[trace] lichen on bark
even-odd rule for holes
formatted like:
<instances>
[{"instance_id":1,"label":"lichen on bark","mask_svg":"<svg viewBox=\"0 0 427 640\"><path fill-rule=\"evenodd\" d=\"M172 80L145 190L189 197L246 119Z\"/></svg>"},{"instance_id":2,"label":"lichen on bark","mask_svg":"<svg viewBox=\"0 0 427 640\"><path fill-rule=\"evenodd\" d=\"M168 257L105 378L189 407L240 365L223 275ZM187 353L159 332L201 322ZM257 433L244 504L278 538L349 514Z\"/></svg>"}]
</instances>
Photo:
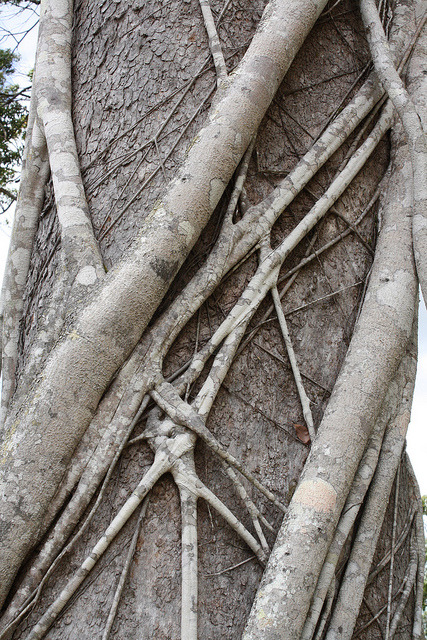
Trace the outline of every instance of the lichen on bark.
<instances>
[{"instance_id":1,"label":"lichen on bark","mask_svg":"<svg viewBox=\"0 0 427 640\"><path fill-rule=\"evenodd\" d=\"M342 598L340 579L347 559L365 537L352 524L370 510L369 481L386 466L384 495L390 492L404 439L414 373L411 343L417 288L411 233L410 165L402 146L381 185L388 162L388 132L394 113L374 75L367 77L369 56L355 3L317 0L208 3L75 2L61 1L44 0L36 82L41 83L35 124L45 133L53 187L52 201L37 199L34 217L40 216L34 240L23 238L32 254L25 285L25 315L13 356L17 382L3 431L2 598L10 591L0 638L90 637L227 638L335 638ZM381 627L419 636L419 533L410 519L408 546L396 552L393 541L410 508L393 516L392 533L384 536L406 585L367 623L368 600L353 606L351 628L338 637L351 637L354 626L369 639ZM379 8L391 25L392 64L402 71L419 33L418 2L393 2ZM398 483L406 505L415 494L403 466ZM8 312L16 341L18 309L9 304ZM381 577L368 584L365 599L380 591ZM394 464L383 463L391 437ZM379 237L374 254L376 215L380 216ZM93 602L109 603L94 616ZM36 308L46 309L46 320L38 319Z\"/></svg>"}]
</instances>

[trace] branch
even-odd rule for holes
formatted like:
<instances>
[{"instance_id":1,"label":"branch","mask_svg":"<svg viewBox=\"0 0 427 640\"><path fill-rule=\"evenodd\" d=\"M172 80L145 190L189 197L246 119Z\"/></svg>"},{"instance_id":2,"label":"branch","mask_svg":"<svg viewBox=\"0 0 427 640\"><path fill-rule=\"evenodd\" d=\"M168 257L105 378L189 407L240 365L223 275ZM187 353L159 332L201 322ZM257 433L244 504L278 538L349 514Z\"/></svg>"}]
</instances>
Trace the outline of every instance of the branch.
<instances>
[{"instance_id":1,"label":"branch","mask_svg":"<svg viewBox=\"0 0 427 640\"><path fill-rule=\"evenodd\" d=\"M2 194L13 201L17 201L15 200L17 199L15 193L1 186L0 187L0 194Z\"/></svg>"}]
</instances>

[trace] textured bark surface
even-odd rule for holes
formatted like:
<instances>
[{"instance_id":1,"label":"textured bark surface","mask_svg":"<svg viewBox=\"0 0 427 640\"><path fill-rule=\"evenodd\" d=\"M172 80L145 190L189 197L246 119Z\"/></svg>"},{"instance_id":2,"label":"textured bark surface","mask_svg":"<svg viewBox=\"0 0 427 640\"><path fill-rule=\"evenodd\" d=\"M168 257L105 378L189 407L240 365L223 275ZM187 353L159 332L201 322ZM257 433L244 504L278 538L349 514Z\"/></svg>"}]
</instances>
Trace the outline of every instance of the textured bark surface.
<instances>
[{"instance_id":1,"label":"textured bark surface","mask_svg":"<svg viewBox=\"0 0 427 640\"><path fill-rule=\"evenodd\" d=\"M198 1L76 1L72 45L73 118L88 207L105 266L114 273L106 278L118 301L126 276L117 284L118 265L140 230L150 225L151 211L174 206L178 216L182 213L175 191L164 200L165 187L201 141L199 137L217 82ZM237 218L267 196L319 136L330 118L361 85L369 56L356 1L330 2L297 55L260 125ZM235 359L206 423L222 445L286 504L291 500L310 449L300 431L304 416L276 315L263 319L273 300L267 295L248 327L257 330ZM376 240L376 204L357 229L304 267L281 302L317 430L350 345L353 328L365 293ZM111 633L112 638L179 640L181 621L181 513L177 486L167 474L156 484L150 496ZM245 627L264 570L254 554L213 508L199 499L198 530L199 584L198 636L201 640L255 638ZM13 636L23 639L87 555L153 461L153 452L145 441L126 447L93 520L76 546L51 576L35 608ZM46 637L52 639L101 638L139 515L135 512ZM60 229L48 189L33 251L22 319L18 375L25 371L55 293L54 284L60 270ZM226 185L269 98L256 94L247 99L255 104L253 119L231 153L227 167L219 166L221 174L195 215L204 231L173 281L154 316L153 324L205 261L217 237L231 188ZM318 249L354 224L374 194L389 162L389 141L386 136L336 206L284 262L281 277L297 264L312 247ZM162 365L166 378L184 364L211 337L257 270L256 252L215 291L178 336ZM243 57L266 5L261 1L234 0L225 11L218 29L229 74ZM358 129L275 223L271 238L274 249L295 226L327 187L357 133ZM99 365L97 387L81 393L73 420L82 433L111 377L143 326L121 325L119 341ZM194 456L198 475L254 535L253 525L220 461L200 439ZM387 569L369 583L354 637L375 640L383 635L377 622L362 629L386 598ZM244 479L246 490L272 525L275 533L265 531L270 548L281 525L282 513ZM398 534L404 529L415 493L403 464L399 482ZM400 276L403 294L408 297L408 322L402 328L402 347L389 367L395 372L412 324L410 297L415 298L414 281ZM393 494L375 557L380 560L392 543ZM414 598L411 594L395 639L411 639ZM185 254L179 247L180 259L151 266L160 280L171 280ZM149 318L157 306L138 292L129 305ZM263 68L272 80L265 92L273 94L278 80L273 42L270 61ZM395 560L396 577L402 579L409 560L408 547L404 545ZM36 515L48 510L42 528L56 515L53 489ZM357 372L372 395L374 386L367 378L372 344L365 357L366 372ZM52 472L57 483L66 473L68 459L61 460ZM35 548L15 583L15 590L38 554ZM70 430L69 457L80 438L65 424L62 437ZM362 430L367 434L383 400L379 399ZM312 21L321 3L308 2L304 15ZM217 109L233 78L222 81L216 101ZM60 374L77 388L81 369L73 380L66 365ZM108 336L94 344L93 352L106 349ZM121 321L118 313L101 319L105 325ZM53 421L63 422L68 400L61 397L64 409ZM206 372L189 392L193 398L202 385ZM355 434L355 446L364 451L363 435ZM346 454L346 442L341 442L337 466ZM344 550L337 571L340 578L348 550ZM223 3L210 3L217 20ZM217 162L214 146L205 171ZM389 304L387 279L381 303ZM47 470L42 468L40 484L44 486ZM144 431L140 422L131 437ZM343 408L336 423L347 419ZM36 526L31 534L33 540L39 535ZM410 256L404 269L412 269Z\"/></svg>"},{"instance_id":2,"label":"textured bark surface","mask_svg":"<svg viewBox=\"0 0 427 640\"><path fill-rule=\"evenodd\" d=\"M83 308L74 325L59 341L52 350L40 377L34 384L27 398L19 405L19 397L5 424L2 468L4 508L2 515L2 529L0 574L4 586L9 584L15 567L23 561L33 539L40 537L42 520L75 448L92 419L98 404L112 377L130 354L213 211L248 145L291 62L326 2L305 0L299 5L273 2L268 5L248 49L232 78L221 86L207 121L191 144L179 173L169 184L163 196L145 218L142 229L116 268L109 273ZM32 481L21 494L25 479L18 467L25 463ZM51 12L67 15L67 1ZM21 502L16 510L16 493ZM62 244L68 242L62 232ZM52 50L52 65L55 57Z\"/></svg>"}]
</instances>

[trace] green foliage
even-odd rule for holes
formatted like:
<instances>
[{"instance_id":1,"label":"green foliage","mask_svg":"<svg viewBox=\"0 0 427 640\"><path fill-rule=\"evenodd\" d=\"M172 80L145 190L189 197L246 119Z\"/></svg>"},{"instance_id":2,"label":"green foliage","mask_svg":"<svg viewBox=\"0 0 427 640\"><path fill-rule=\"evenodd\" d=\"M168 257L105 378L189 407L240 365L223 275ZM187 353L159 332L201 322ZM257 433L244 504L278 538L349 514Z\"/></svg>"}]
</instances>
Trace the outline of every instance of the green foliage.
<instances>
[{"instance_id":1,"label":"green foliage","mask_svg":"<svg viewBox=\"0 0 427 640\"><path fill-rule=\"evenodd\" d=\"M0 49L0 207L0 211L4 212L16 198L16 192L7 185L15 178L22 155L23 145L22 139L27 120L27 109L22 102L24 92L18 85L9 83L9 77L14 71L14 66L19 57L8 49Z\"/></svg>"}]
</instances>

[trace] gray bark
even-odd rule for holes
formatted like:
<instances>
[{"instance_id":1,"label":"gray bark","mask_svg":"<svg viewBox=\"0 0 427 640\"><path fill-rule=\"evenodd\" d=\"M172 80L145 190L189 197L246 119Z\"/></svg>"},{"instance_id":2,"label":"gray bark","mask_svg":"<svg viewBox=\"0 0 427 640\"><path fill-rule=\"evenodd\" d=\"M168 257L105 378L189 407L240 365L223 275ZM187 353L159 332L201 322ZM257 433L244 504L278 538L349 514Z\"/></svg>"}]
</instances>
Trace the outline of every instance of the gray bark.
<instances>
[{"instance_id":1,"label":"gray bark","mask_svg":"<svg viewBox=\"0 0 427 640\"><path fill-rule=\"evenodd\" d=\"M413 371L400 383L396 371L406 351L414 316L416 288L405 186L393 177L387 196L382 195L381 232L372 273L377 187L389 163L387 138L383 138L347 189L323 199L337 201L312 231L304 216L327 188L364 126L351 130L382 96L372 80L354 109L342 146L306 187L289 174L336 110L341 111L366 78L361 73L369 56L355 3L332 3L312 28L326 2L273 0L255 31L265 3L231 3L217 26L221 53L209 19L196 3L76 2L72 48L73 120L85 198L107 272L89 298L82 292L67 294L64 334L48 356L37 356L43 323L39 309L54 309L54 281L60 276L67 243L61 211L61 184L53 180L57 210L46 203L35 240L26 288L15 394L3 433L4 506L0 572L3 598L11 589L3 623L10 623L95 499L97 487L128 437L146 437L124 449L103 490L94 517L52 574L15 632L15 638L53 637L198 638L301 638L311 598L359 464L390 385L400 393L413 382ZM106 535L102 557L96 544L125 503L146 472L155 479L141 520L138 513ZM305 232L282 266L264 246L257 259L257 242L271 229L271 246L275 250L300 222ZM228 211L234 171L255 134L256 140L237 210ZM415 597L408 593L407 600L393 600L397 638L411 638ZM91 562L78 569L94 547L97 563L72 602L59 612L57 594L84 578ZM397 3L394 14L405 13L399 52L403 53L415 29L412 5ZM268 293L293 269L292 282L275 313L263 321L273 302ZM403 526L414 492L403 470L399 485L404 505L396 526ZM281 524L280 503L290 504L247 624L249 612L262 576L264 560ZM147 393L169 417L149 409L147 425L134 417ZM419 552L403 547L395 562L402 577ZM332 581L327 607L318 614L327 634L335 605ZM175 381L182 399L164 382L199 352L191 368ZM306 166L311 172L329 159L320 147ZM352 544L352 530L341 546L340 571ZM267 585L287 574L288 585L274 594ZM383 587L380 580L367 587L367 598L374 599ZM144 483L131 500L133 510L146 494ZM374 622L360 637L375 639L379 627ZM237 324L222 322L236 303ZM41 369L29 391L26 372ZM85 259L71 251L77 274ZM210 3L215 23L223 5ZM274 208L282 199L288 206L281 216ZM392 541L385 516L384 545ZM357 331L346 354L363 299ZM248 250L253 253L226 277ZM368 615L362 603L360 629ZM210 45L217 70L210 64Z\"/></svg>"}]
</instances>

